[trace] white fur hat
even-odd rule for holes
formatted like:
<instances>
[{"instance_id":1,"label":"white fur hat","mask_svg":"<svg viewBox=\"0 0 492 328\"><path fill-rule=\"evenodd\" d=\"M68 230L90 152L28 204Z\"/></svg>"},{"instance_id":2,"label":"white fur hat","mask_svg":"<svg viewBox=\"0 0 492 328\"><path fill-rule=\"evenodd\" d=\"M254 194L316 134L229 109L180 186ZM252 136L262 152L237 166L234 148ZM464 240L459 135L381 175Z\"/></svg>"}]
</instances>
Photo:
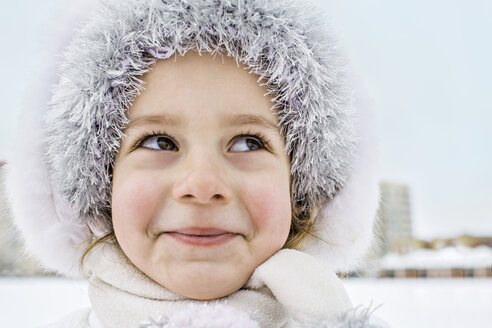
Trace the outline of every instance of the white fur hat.
<instances>
[{"instance_id":1,"label":"white fur hat","mask_svg":"<svg viewBox=\"0 0 492 328\"><path fill-rule=\"evenodd\" d=\"M319 235L329 243L312 238L302 246L305 251L327 260L334 270L347 271L357 262L369 245L379 196L378 192L373 124L368 104L358 93L346 71L344 56L319 15L311 8L296 2L261 0L108 0L100 3L86 2L78 17L68 16L75 29L57 27L66 32L51 54L63 53L57 65L49 53L46 59L46 71L30 90L30 100L24 107L16 153L8 168L8 184L16 224L24 235L28 251L36 255L47 268L68 275L78 275L78 264L81 254L92 238L112 228L107 224L110 211L112 168L128 120L126 115L130 105L144 87L140 78L159 59L193 50L224 53L242 63L263 80L274 97L281 131L286 141L286 152L292 156L291 167L294 203L306 212L315 206L322 209L316 220Z\"/></svg>"}]
</instances>

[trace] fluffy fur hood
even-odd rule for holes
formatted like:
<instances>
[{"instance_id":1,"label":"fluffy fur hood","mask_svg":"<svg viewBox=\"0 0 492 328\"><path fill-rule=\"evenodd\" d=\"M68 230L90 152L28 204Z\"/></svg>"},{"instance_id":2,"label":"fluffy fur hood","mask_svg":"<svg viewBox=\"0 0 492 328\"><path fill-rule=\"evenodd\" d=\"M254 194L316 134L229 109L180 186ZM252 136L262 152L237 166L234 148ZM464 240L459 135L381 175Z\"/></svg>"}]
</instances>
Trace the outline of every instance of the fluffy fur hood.
<instances>
[{"instance_id":1,"label":"fluffy fur hood","mask_svg":"<svg viewBox=\"0 0 492 328\"><path fill-rule=\"evenodd\" d=\"M15 222L25 238L28 251L40 259L46 268L77 277L80 257L90 240L106 231L111 195L111 169L127 122L126 111L143 86L139 77L149 70L156 60L192 50L223 53L245 64L264 81L275 98L281 130L286 140L286 152L292 155L291 171L295 204L308 211L314 205L323 208L316 220L316 226L325 242L313 238L303 245L303 250L327 261L334 270L349 271L365 252L372 238L372 226L379 198L377 181L373 120L368 103L347 72L339 44L331 35L317 12L298 3L288 1L244 0L111 0L101 4L85 0L75 15L67 15L66 23L57 24L57 30L64 32L41 62L44 68L29 90L29 98L23 109L15 153L8 166L8 185ZM59 61L55 63L54 54L61 54Z\"/></svg>"}]
</instances>

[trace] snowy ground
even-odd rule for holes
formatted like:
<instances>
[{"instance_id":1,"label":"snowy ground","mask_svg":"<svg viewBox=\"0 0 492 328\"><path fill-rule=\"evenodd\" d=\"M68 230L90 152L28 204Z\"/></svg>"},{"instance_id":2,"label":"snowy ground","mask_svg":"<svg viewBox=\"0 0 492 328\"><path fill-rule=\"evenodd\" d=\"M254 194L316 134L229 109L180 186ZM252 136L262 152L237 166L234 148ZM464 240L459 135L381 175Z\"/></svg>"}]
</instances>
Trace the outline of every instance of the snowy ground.
<instances>
[{"instance_id":1,"label":"snowy ground","mask_svg":"<svg viewBox=\"0 0 492 328\"><path fill-rule=\"evenodd\" d=\"M375 314L386 321L394 328L459 328L468 327L479 328L492 327L492 279L441 279L437 280L427 279L408 280L392 279L375 280L361 279L350 279L345 281L346 288L351 296L354 304L369 305L372 300L373 305L382 305L376 310ZM0 318L0 327L35 327L51 322L77 308L88 306L86 282L52 278L0 278L0 307L2 314Z\"/></svg>"}]
</instances>

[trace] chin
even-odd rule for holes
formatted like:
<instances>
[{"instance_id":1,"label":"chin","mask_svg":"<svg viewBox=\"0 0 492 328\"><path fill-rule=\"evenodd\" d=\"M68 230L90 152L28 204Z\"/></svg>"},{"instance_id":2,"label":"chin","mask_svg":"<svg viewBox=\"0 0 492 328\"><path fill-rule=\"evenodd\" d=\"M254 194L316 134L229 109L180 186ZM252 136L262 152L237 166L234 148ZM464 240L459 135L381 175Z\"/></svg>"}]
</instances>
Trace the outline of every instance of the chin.
<instances>
[{"instance_id":1,"label":"chin","mask_svg":"<svg viewBox=\"0 0 492 328\"><path fill-rule=\"evenodd\" d=\"M238 274L227 277L222 276L218 274L213 275L199 275L195 278L187 279L180 281L180 283L176 285L164 285L169 289L174 292L185 297L198 300L210 300L225 297L237 291L245 284L249 277L250 276L241 278Z\"/></svg>"},{"instance_id":2,"label":"chin","mask_svg":"<svg viewBox=\"0 0 492 328\"><path fill-rule=\"evenodd\" d=\"M204 301L206 300L210 300L217 299L230 295L240 289L238 287L237 289L227 290L221 290L219 289L211 291L196 291L198 290L188 291L191 293L185 293L179 295L181 295L191 299Z\"/></svg>"},{"instance_id":3,"label":"chin","mask_svg":"<svg viewBox=\"0 0 492 328\"><path fill-rule=\"evenodd\" d=\"M243 285L233 288L224 288L225 286L221 285L215 286L209 285L205 284L198 286L194 284L185 286L182 288L171 288L167 287L168 289L177 294L191 299L200 300L209 300L221 298L229 295L235 292L240 289Z\"/></svg>"}]
</instances>

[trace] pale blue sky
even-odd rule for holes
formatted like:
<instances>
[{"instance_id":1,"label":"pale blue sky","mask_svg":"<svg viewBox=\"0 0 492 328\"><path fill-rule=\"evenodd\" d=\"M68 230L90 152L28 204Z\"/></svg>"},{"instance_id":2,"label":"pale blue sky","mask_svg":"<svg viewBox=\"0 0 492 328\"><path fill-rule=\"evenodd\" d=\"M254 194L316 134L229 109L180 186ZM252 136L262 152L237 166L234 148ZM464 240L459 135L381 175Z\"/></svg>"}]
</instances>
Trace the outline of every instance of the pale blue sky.
<instances>
[{"instance_id":1,"label":"pale blue sky","mask_svg":"<svg viewBox=\"0 0 492 328\"><path fill-rule=\"evenodd\" d=\"M409 184L411 193L414 232L419 237L426 238L464 233L492 235L492 133L492 97L490 91L492 74L490 32L492 28L492 2L487 0L456 1L432 0L395 1L385 0L313 0L332 21L346 45L354 66L375 100L378 117L382 175L384 180ZM16 123L17 111L25 94L22 90L33 68L39 43L51 14L60 0L30 0L10 1L0 0L0 20L2 72L0 83L2 106L0 124L0 159L9 159L9 146L16 145L11 135Z\"/></svg>"}]
</instances>

